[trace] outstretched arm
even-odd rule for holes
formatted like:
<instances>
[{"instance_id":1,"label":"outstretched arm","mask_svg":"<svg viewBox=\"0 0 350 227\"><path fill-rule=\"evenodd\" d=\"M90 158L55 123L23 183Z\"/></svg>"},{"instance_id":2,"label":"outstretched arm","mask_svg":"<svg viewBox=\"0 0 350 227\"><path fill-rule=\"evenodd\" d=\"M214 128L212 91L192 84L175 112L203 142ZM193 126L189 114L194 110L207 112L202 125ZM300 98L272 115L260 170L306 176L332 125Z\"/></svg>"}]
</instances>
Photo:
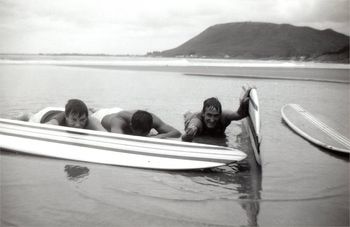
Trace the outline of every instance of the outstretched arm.
<instances>
[{"instance_id":1,"label":"outstretched arm","mask_svg":"<svg viewBox=\"0 0 350 227\"><path fill-rule=\"evenodd\" d=\"M198 115L198 113L194 115L193 115L191 119L185 120L185 133L182 137L182 140L187 142L191 142L194 138L197 135L201 132L203 125L202 121L201 120L197 115Z\"/></svg>"},{"instance_id":2,"label":"outstretched arm","mask_svg":"<svg viewBox=\"0 0 350 227\"><path fill-rule=\"evenodd\" d=\"M160 118L153 114L152 113L153 121L153 128L159 133L156 135L151 137L160 138L177 138L181 136L181 134L178 130L162 121Z\"/></svg>"}]
</instances>

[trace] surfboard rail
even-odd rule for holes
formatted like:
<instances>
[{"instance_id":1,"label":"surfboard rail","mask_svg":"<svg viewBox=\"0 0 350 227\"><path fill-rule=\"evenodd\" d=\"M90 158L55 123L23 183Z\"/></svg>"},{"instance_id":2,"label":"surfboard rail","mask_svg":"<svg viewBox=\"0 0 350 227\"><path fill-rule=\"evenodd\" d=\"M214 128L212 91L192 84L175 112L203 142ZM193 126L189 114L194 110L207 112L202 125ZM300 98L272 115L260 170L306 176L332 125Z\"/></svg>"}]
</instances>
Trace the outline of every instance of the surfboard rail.
<instances>
[{"instance_id":1,"label":"surfboard rail","mask_svg":"<svg viewBox=\"0 0 350 227\"><path fill-rule=\"evenodd\" d=\"M248 128L248 130L252 147L254 152L254 156L256 161L259 165L262 165L262 161L261 156L260 147L262 139L260 132L261 126L260 111L259 100L257 90L256 88L251 88L250 92L249 93L249 114L247 118Z\"/></svg>"},{"instance_id":2,"label":"surfboard rail","mask_svg":"<svg viewBox=\"0 0 350 227\"><path fill-rule=\"evenodd\" d=\"M158 169L177 170L211 168L228 164L232 162L243 160L246 156L244 152L231 148L211 145L190 143L179 141L134 136L95 131L42 124L5 119L0 119L0 148L12 150L35 155L105 164L145 168Z\"/></svg>"},{"instance_id":3,"label":"surfboard rail","mask_svg":"<svg viewBox=\"0 0 350 227\"><path fill-rule=\"evenodd\" d=\"M330 150L350 154L350 140L345 137L319 120L304 109L300 105L296 104L285 104L281 109L281 115L283 120L287 125L299 135L308 141L318 146ZM294 123L290 120L286 113L286 108L292 108L308 121L311 124L316 127L322 132L329 136L332 139L338 142L344 146L344 148L339 147L330 145L310 135L304 131Z\"/></svg>"}]
</instances>

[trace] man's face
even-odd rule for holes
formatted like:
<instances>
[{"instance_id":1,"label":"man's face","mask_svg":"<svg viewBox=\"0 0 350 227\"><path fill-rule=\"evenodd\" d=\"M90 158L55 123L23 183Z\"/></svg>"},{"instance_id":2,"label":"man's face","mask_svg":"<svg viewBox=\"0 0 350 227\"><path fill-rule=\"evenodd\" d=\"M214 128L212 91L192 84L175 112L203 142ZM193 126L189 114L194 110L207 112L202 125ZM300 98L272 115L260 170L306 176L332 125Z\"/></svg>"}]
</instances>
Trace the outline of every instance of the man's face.
<instances>
[{"instance_id":1,"label":"man's face","mask_svg":"<svg viewBox=\"0 0 350 227\"><path fill-rule=\"evenodd\" d=\"M221 115L219 111L215 108L211 106L206 108L204 113L203 114L204 122L207 128L214 128L216 126L220 119Z\"/></svg>"},{"instance_id":2,"label":"man's face","mask_svg":"<svg viewBox=\"0 0 350 227\"><path fill-rule=\"evenodd\" d=\"M74 113L70 113L67 117L67 114L65 118L66 120L66 124L68 127L79 128L84 128L87 122L88 118L86 115L87 114L84 114L80 116L79 115Z\"/></svg>"}]
</instances>

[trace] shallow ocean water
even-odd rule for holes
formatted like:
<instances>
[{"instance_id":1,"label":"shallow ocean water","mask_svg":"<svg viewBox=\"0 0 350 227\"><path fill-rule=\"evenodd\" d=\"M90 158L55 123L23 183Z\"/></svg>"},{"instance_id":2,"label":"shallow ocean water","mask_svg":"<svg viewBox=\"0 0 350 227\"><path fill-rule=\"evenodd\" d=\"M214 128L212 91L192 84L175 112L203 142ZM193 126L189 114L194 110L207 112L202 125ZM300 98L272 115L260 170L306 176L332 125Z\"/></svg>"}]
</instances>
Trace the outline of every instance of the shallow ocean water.
<instances>
[{"instance_id":1,"label":"shallow ocean water","mask_svg":"<svg viewBox=\"0 0 350 227\"><path fill-rule=\"evenodd\" d=\"M232 122L227 131L227 140L205 140L200 142L213 143L238 148L249 155L245 161L216 169L197 171L157 171L52 159L1 151L1 226L191 226L215 225L226 226L248 226L252 225L271 226L298 226L302 225L325 226L349 226L349 157L317 148L295 134L281 121L280 108L287 103L298 103L328 125L349 138L349 84L291 80L273 80L199 76L191 76L165 69L155 71L134 69L83 67L25 64L1 64L0 69L0 116L5 119L29 111L34 112L47 106L63 106L69 98L80 98L92 107L120 107L126 109L146 109L183 132L183 121L182 114L188 110L199 111L205 98L213 96L220 98L224 109L237 107L242 84L254 84L258 89L262 114L262 154L263 164L261 169L255 164L244 121ZM307 69L307 72L322 71L325 76L341 78L347 70ZM267 72L281 75L287 72L281 68L269 68ZM227 73L230 69L218 67L210 71L218 74ZM242 73L251 73L248 69Z\"/></svg>"}]
</instances>

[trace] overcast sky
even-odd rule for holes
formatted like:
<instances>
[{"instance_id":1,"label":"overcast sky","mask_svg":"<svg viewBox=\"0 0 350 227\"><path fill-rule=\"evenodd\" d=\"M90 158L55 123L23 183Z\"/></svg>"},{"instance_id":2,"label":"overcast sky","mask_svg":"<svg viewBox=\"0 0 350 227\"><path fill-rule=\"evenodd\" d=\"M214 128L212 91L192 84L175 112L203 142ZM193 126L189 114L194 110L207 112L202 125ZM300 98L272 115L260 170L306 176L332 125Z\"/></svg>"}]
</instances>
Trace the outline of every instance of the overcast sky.
<instances>
[{"instance_id":1,"label":"overcast sky","mask_svg":"<svg viewBox=\"0 0 350 227\"><path fill-rule=\"evenodd\" d=\"M0 53L95 53L118 54L144 54L150 51L164 50L176 47L213 25L223 23L249 21L255 21L279 23L287 23L299 26L308 26L319 29L331 28L336 31L349 35L349 6L350 0L0 0Z\"/></svg>"}]
</instances>

